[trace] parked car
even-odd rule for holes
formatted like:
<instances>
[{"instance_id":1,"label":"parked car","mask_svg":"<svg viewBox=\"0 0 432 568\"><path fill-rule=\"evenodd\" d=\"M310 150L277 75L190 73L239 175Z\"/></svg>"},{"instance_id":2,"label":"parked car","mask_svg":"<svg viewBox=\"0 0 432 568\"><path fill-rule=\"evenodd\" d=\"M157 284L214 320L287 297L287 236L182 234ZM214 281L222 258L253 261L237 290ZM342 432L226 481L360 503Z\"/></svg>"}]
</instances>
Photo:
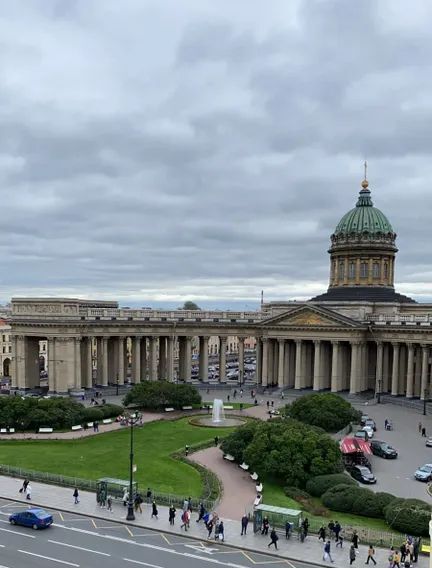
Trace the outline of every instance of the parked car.
<instances>
[{"instance_id":1,"label":"parked car","mask_svg":"<svg viewBox=\"0 0 432 568\"><path fill-rule=\"evenodd\" d=\"M430 438L427 438L425 445L428 447L432 447L432 437L428 437Z\"/></svg>"},{"instance_id":2,"label":"parked car","mask_svg":"<svg viewBox=\"0 0 432 568\"><path fill-rule=\"evenodd\" d=\"M371 449L373 454L382 457L386 459L394 459L398 457L398 453L396 449L395 449L386 442L375 440L371 441Z\"/></svg>"},{"instance_id":3,"label":"parked car","mask_svg":"<svg viewBox=\"0 0 432 568\"><path fill-rule=\"evenodd\" d=\"M354 465L349 470L350 475L359 482L367 484L373 484L377 482L376 478L368 467L360 465Z\"/></svg>"},{"instance_id":4,"label":"parked car","mask_svg":"<svg viewBox=\"0 0 432 568\"><path fill-rule=\"evenodd\" d=\"M369 420L369 416L366 414L364 415L362 415L361 418L360 422L361 426L364 426L365 425L367 420Z\"/></svg>"},{"instance_id":5,"label":"parked car","mask_svg":"<svg viewBox=\"0 0 432 568\"><path fill-rule=\"evenodd\" d=\"M425 464L417 469L415 472L414 476L416 480L427 482L432 480L432 464Z\"/></svg>"},{"instance_id":6,"label":"parked car","mask_svg":"<svg viewBox=\"0 0 432 568\"><path fill-rule=\"evenodd\" d=\"M37 508L30 508L25 510L13 513L9 517L9 522L13 525L20 525L30 527L34 529L46 528L50 526L53 522L53 518L51 514L47 512L43 509Z\"/></svg>"},{"instance_id":7,"label":"parked car","mask_svg":"<svg viewBox=\"0 0 432 568\"><path fill-rule=\"evenodd\" d=\"M375 432L377 428L374 420L370 418L368 418L365 423L364 426L368 426L372 428L374 432Z\"/></svg>"},{"instance_id":8,"label":"parked car","mask_svg":"<svg viewBox=\"0 0 432 568\"><path fill-rule=\"evenodd\" d=\"M374 435L374 431L372 427L370 426L363 426L362 431L365 431L367 434L369 439L372 439Z\"/></svg>"}]
</instances>

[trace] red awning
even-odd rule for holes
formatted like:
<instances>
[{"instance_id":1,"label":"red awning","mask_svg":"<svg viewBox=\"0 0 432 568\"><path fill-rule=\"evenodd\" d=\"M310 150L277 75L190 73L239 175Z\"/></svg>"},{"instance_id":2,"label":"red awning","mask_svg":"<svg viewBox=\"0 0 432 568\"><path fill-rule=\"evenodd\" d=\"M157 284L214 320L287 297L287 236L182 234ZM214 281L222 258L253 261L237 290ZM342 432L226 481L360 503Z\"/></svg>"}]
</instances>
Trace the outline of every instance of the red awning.
<instances>
[{"instance_id":1,"label":"red awning","mask_svg":"<svg viewBox=\"0 0 432 568\"><path fill-rule=\"evenodd\" d=\"M340 447L343 454L357 453L372 454L369 442L366 441L359 438L351 437L345 437L340 443Z\"/></svg>"}]
</instances>

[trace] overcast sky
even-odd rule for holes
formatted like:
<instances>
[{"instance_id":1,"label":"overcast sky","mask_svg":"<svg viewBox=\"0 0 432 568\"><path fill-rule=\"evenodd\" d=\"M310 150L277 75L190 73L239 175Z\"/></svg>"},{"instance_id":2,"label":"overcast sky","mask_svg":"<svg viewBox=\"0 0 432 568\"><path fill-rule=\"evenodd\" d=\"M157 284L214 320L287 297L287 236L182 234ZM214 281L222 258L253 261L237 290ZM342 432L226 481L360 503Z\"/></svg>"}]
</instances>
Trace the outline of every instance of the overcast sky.
<instances>
[{"instance_id":1,"label":"overcast sky","mask_svg":"<svg viewBox=\"0 0 432 568\"><path fill-rule=\"evenodd\" d=\"M398 235L397 290L420 299L432 298L432 76L431 1L390 0L351 2L344 0L48 0L18 0L0 3L0 301L15 295L64 295L118 300L127 305L177 305L190 298L202 305L255 306L263 288L265 299L305 299L328 288L328 240L340 217L355 204L363 173L362 162L367 157L373 203L386 213Z\"/></svg>"}]
</instances>

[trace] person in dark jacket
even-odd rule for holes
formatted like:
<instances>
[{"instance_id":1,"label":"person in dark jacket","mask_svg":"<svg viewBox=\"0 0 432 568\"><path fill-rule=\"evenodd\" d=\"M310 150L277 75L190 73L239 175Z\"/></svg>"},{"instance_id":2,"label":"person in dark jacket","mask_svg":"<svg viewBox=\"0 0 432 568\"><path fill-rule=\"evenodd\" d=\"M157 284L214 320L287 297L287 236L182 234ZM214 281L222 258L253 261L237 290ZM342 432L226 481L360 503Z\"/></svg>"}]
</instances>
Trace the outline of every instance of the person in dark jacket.
<instances>
[{"instance_id":1,"label":"person in dark jacket","mask_svg":"<svg viewBox=\"0 0 432 568\"><path fill-rule=\"evenodd\" d=\"M267 516L266 515L263 519L262 524L262 529L261 534L264 535L268 535L269 527L269 520Z\"/></svg>"},{"instance_id":2,"label":"person in dark jacket","mask_svg":"<svg viewBox=\"0 0 432 568\"><path fill-rule=\"evenodd\" d=\"M351 544L349 552L350 565L354 564L353 563L356 559L356 553L355 549L354 544Z\"/></svg>"},{"instance_id":3,"label":"person in dark jacket","mask_svg":"<svg viewBox=\"0 0 432 568\"><path fill-rule=\"evenodd\" d=\"M241 520L241 536L247 534L247 528L249 521L248 515L244 514Z\"/></svg>"},{"instance_id":4,"label":"person in dark jacket","mask_svg":"<svg viewBox=\"0 0 432 568\"><path fill-rule=\"evenodd\" d=\"M279 538L274 528L272 528L270 535L270 542L268 545L269 548L272 544L274 545L276 550L278 549L277 544L278 538Z\"/></svg>"}]
</instances>

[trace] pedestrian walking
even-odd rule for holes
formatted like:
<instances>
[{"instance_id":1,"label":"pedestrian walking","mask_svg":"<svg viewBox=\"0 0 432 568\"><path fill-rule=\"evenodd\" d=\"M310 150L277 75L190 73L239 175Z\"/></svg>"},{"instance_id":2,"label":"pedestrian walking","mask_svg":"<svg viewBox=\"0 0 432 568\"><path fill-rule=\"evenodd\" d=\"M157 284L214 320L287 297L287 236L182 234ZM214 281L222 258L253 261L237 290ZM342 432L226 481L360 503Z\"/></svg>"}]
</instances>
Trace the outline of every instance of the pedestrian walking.
<instances>
[{"instance_id":1,"label":"pedestrian walking","mask_svg":"<svg viewBox=\"0 0 432 568\"><path fill-rule=\"evenodd\" d=\"M27 500L31 500L32 490L32 488L30 484L28 482L26 489L26 498Z\"/></svg>"},{"instance_id":2,"label":"pedestrian walking","mask_svg":"<svg viewBox=\"0 0 432 568\"><path fill-rule=\"evenodd\" d=\"M198 514L198 518L196 521L198 524L203 518L205 514L205 508L203 503L201 502L199 503Z\"/></svg>"},{"instance_id":3,"label":"pedestrian walking","mask_svg":"<svg viewBox=\"0 0 432 568\"><path fill-rule=\"evenodd\" d=\"M422 424L420 421L418 424L418 430L420 434L422 430Z\"/></svg>"},{"instance_id":4,"label":"pedestrian walking","mask_svg":"<svg viewBox=\"0 0 432 568\"><path fill-rule=\"evenodd\" d=\"M213 531L214 526L214 522L213 519L209 519L209 520L206 525L206 527L208 531L208 539L210 539Z\"/></svg>"},{"instance_id":5,"label":"pedestrian walking","mask_svg":"<svg viewBox=\"0 0 432 568\"><path fill-rule=\"evenodd\" d=\"M343 546L343 541L344 539L342 534L341 533L338 535L338 539L336 541L336 547L340 546L338 547L342 548Z\"/></svg>"},{"instance_id":6,"label":"pedestrian walking","mask_svg":"<svg viewBox=\"0 0 432 568\"><path fill-rule=\"evenodd\" d=\"M285 531L286 539L290 539L292 532L292 524L287 520L285 524Z\"/></svg>"},{"instance_id":7,"label":"pedestrian walking","mask_svg":"<svg viewBox=\"0 0 432 568\"><path fill-rule=\"evenodd\" d=\"M358 554L358 548L359 538L356 530L354 530L353 533L351 541L354 547L357 554Z\"/></svg>"},{"instance_id":8,"label":"pedestrian walking","mask_svg":"<svg viewBox=\"0 0 432 568\"><path fill-rule=\"evenodd\" d=\"M422 437L426 437L426 428L424 427L422 427L421 433Z\"/></svg>"},{"instance_id":9,"label":"pedestrian walking","mask_svg":"<svg viewBox=\"0 0 432 568\"><path fill-rule=\"evenodd\" d=\"M112 497L110 494L107 499L107 510L111 512L111 513L113 512L112 507Z\"/></svg>"},{"instance_id":10,"label":"pedestrian walking","mask_svg":"<svg viewBox=\"0 0 432 568\"><path fill-rule=\"evenodd\" d=\"M183 502L182 510L184 511L188 510L189 506L189 499L185 498Z\"/></svg>"},{"instance_id":11,"label":"pedestrian walking","mask_svg":"<svg viewBox=\"0 0 432 568\"><path fill-rule=\"evenodd\" d=\"M307 517L306 517L303 522L302 525L304 532L305 539L307 537L308 533L309 525L309 521Z\"/></svg>"},{"instance_id":12,"label":"pedestrian walking","mask_svg":"<svg viewBox=\"0 0 432 568\"><path fill-rule=\"evenodd\" d=\"M400 562L401 558L400 553L399 551L395 551L393 555L393 568L400 568Z\"/></svg>"},{"instance_id":13,"label":"pedestrian walking","mask_svg":"<svg viewBox=\"0 0 432 568\"><path fill-rule=\"evenodd\" d=\"M367 555L367 559L365 563L365 564L369 564L370 561L372 561L375 566L377 563L374 557L375 553L375 550L372 544L370 544L368 550Z\"/></svg>"},{"instance_id":14,"label":"pedestrian walking","mask_svg":"<svg viewBox=\"0 0 432 568\"><path fill-rule=\"evenodd\" d=\"M153 499L152 506L152 511L151 518L156 517L154 518L158 519L158 511L157 506L155 501Z\"/></svg>"},{"instance_id":15,"label":"pedestrian walking","mask_svg":"<svg viewBox=\"0 0 432 568\"><path fill-rule=\"evenodd\" d=\"M152 492L150 488L148 487L146 494L146 499L148 504L150 504L152 499Z\"/></svg>"},{"instance_id":16,"label":"pedestrian walking","mask_svg":"<svg viewBox=\"0 0 432 568\"><path fill-rule=\"evenodd\" d=\"M272 545L274 545L276 550L278 549L277 542L279 538L275 530L275 528L272 528L270 535L270 542L268 545L269 548Z\"/></svg>"},{"instance_id":17,"label":"pedestrian walking","mask_svg":"<svg viewBox=\"0 0 432 568\"><path fill-rule=\"evenodd\" d=\"M79 492L77 487L75 487L73 494L74 500L74 504L78 504L79 502Z\"/></svg>"},{"instance_id":18,"label":"pedestrian walking","mask_svg":"<svg viewBox=\"0 0 432 568\"><path fill-rule=\"evenodd\" d=\"M26 494L26 490L29 483L29 480L27 479L26 478L23 482L22 486L19 490L20 493L22 493Z\"/></svg>"},{"instance_id":19,"label":"pedestrian walking","mask_svg":"<svg viewBox=\"0 0 432 568\"><path fill-rule=\"evenodd\" d=\"M323 553L323 560L325 561L329 558L332 564L335 561L332 559L331 552L331 542L330 540L326 540L328 541L324 544Z\"/></svg>"},{"instance_id":20,"label":"pedestrian walking","mask_svg":"<svg viewBox=\"0 0 432 568\"><path fill-rule=\"evenodd\" d=\"M180 526L180 529L185 528L185 532L187 532L190 522L190 512L187 508L186 510L184 510L181 517L182 523Z\"/></svg>"},{"instance_id":21,"label":"pedestrian walking","mask_svg":"<svg viewBox=\"0 0 432 568\"><path fill-rule=\"evenodd\" d=\"M123 505L126 507L128 503L129 499L129 492L127 488L125 487L123 491L123 498L122 496Z\"/></svg>"},{"instance_id":22,"label":"pedestrian walking","mask_svg":"<svg viewBox=\"0 0 432 568\"><path fill-rule=\"evenodd\" d=\"M134 508L137 513L138 510L141 515L142 513L142 509L141 504L143 503L143 499L140 493L138 493L135 495L134 502Z\"/></svg>"},{"instance_id":23,"label":"pedestrian walking","mask_svg":"<svg viewBox=\"0 0 432 568\"><path fill-rule=\"evenodd\" d=\"M413 562L416 563L417 563L418 559L418 557L421 545L421 537L419 537L415 539L413 544L414 548L414 555Z\"/></svg>"},{"instance_id":24,"label":"pedestrian walking","mask_svg":"<svg viewBox=\"0 0 432 568\"><path fill-rule=\"evenodd\" d=\"M219 523L218 528L218 540L224 542L224 525L222 519Z\"/></svg>"},{"instance_id":25,"label":"pedestrian walking","mask_svg":"<svg viewBox=\"0 0 432 568\"><path fill-rule=\"evenodd\" d=\"M326 533L325 529L323 525L322 524L318 532L318 540L322 540L325 544L326 538Z\"/></svg>"},{"instance_id":26,"label":"pedestrian walking","mask_svg":"<svg viewBox=\"0 0 432 568\"><path fill-rule=\"evenodd\" d=\"M401 563L404 563L407 553L407 549L406 544L407 543L403 542L400 547L401 559Z\"/></svg>"},{"instance_id":27,"label":"pedestrian walking","mask_svg":"<svg viewBox=\"0 0 432 568\"><path fill-rule=\"evenodd\" d=\"M169 509L169 522L172 527L173 527L176 514L176 510L174 506L175 505L171 505Z\"/></svg>"},{"instance_id":28,"label":"pedestrian walking","mask_svg":"<svg viewBox=\"0 0 432 568\"><path fill-rule=\"evenodd\" d=\"M408 545L408 552L410 560L410 563L412 563L414 558L414 544L412 540L411 540Z\"/></svg>"},{"instance_id":29,"label":"pedestrian walking","mask_svg":"<svg viewBox=\"0 0 432 568\"><path fill-rule=\"evenodd\" d=\"M388 559L389 564L389 568L391 568L393 567L394 553L394 548L393 545L390 549Z\"/></svg>"},{"instance_id":30,"label":"pedestrian walking","mask_svg":"<svg viewBox=\"0 0 432 568\"><path fill-rule=\"evenodd\" d=\"M354 544L351 544L349 551L349 555L350 565L354 564L353 563L356 559L356 553L355 549Z\"/></svg>"},{"instance_id":31,"label":"pedestrian walking","mask_svg":"<svg viewBox=\"0 0 432 568\"><path fill-rule=\"evenodd\" d=\"M244 514L241 520L241 536L246 535L247 533L247 528L249 521L248 515Z\"/></svg>"},{"instance_id":32,"label":"pedestrian walking","mask_svg":"<svg viewBox=\"0 0 432 568\"><path fill-rule=\"evenodd\" d=\"M328 524L329 535L329 539L330 537L331 539L335 532L335 523L332 519Z\"/></svg>"},{"instance_id":33,"label":"pedestrian walking","mask_svg":"<svg viewBox=\"0 0 432 568\"><path fill-rule=\"evenodd\" d=\"M267 516L264 516L262 523L262 529L261 534L264 535L268 535L269 527L269 520Z\"/></svg>"},{"instance_id":34,"label":"pedestrian walking","mask_svg":"<svg viewBox=\"0 0 432 568\"><path fill-rule=\"evenodd\" d=\"M337 543L340 537L341 530L341 526L339 522L340 521L336 521L334 525L335 542L336 541Z\"/></svg>"}]
</instances>

